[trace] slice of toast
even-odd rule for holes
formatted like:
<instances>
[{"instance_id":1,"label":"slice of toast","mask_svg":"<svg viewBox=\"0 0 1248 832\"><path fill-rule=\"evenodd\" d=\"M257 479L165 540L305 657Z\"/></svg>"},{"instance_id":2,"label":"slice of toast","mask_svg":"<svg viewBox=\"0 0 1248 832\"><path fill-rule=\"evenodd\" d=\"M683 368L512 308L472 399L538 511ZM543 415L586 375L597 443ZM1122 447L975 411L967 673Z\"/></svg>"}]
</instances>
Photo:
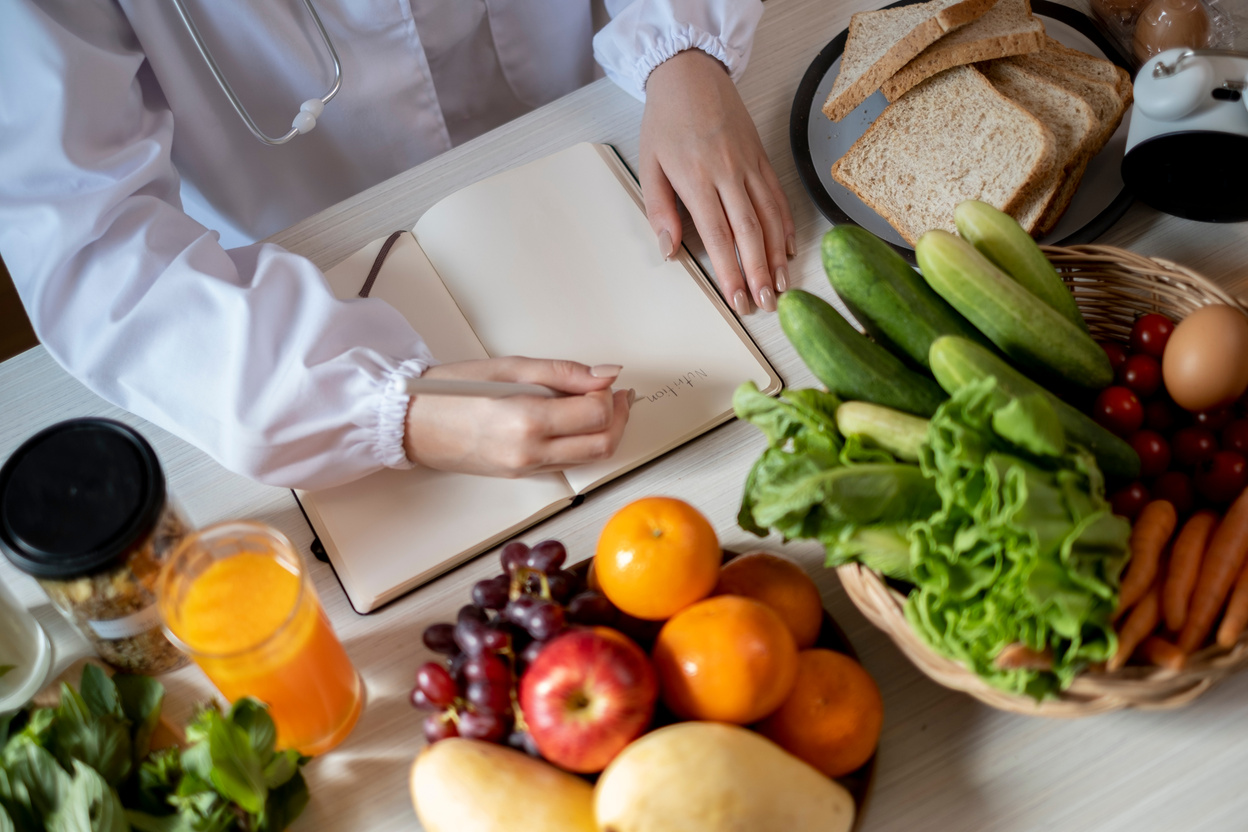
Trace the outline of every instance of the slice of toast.
<instances>
[{"instance_id":1,"label":"slice of toast","mask_svg":"<svg viewBox=\"0 0 1248 832\"><path fill-rule=\"evenodd\" d=\"M1067 46L1046 35L1042 49L1033 56L1060 68L1115 85L1121 97L1129 104L1133 98L1133 86L1130 74L1124 69L1108 60L1100 58Z\"/></svg>"},{"instance_id":2,"label":"slice of toast","mask_svg":"<svg viewBox=\"0 0 1248 832\"><path fill-rule=\"evenodd\" d=\"M928 2L895 8L856 13L851 18L839 71L821 111L831 120L838 121L851 112L879 88L882 83L929 45L948 32L966 24L986 13L996 0L930 0Z\"/></svg>"},{"instance_id":3,"label":"slice of toast","mask_svg":"<svg viewBox=\"0 0 1248 832\"><path fill-rule=\"evenodd\" d=\"M1052 133L1037 118L996 90L980 72L969 66L957 66L925 80L884 110L872 125L832 167L831 175L891 224L912 246L921 234L936 227L954 231L954 207L965 199L980 199L1009 214L1054 166L1057 148Z\"/></svg>"},{"instance_id":4,"label":"slice of toast","mask_svg":"<svg viewBox=\"0 0 1248 832\"><path fill-rule=\"evenodd\" d=\"M1088 150L1100 132L1100 125L1090 105L1069 89L1010 63L993 61L979 67L995 88L1028 110L1052 131L1056 143L1057 161L1048 175L1024 200L1014 213L1021 226L1030 233L1038 232L1041 220L1054 204L1065 183L1073 181L1072 192L1086 164Z\"/></svg>"},{"instance_id":5,"label":"slice of toast","mask_svg":"<svg viewBox=\"0 0 1248 832\"><path fill-rule=\"evenodd\" d=\"M945 35L929 46L883 83L880 89L891 103L922 80L950 67L1013 55L1038 52L1044 43L1045 31L1042 22L1032 15L1028 0L999 0L990 10L976 20Z\"/></svg>"}]
</instances>

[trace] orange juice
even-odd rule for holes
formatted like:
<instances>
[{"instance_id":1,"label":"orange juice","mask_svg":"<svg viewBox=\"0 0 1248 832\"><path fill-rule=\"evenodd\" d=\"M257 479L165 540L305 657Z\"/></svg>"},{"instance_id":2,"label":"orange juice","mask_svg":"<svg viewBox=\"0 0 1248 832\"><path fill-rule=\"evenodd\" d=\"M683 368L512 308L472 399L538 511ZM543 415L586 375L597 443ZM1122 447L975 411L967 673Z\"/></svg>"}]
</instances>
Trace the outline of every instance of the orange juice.
<instances>
[{"instance_id":1,"label":"orange juice","mask_svg":"<svg viewBox=\"0 0 1248 832\"><path fill-rule=\"evenodd\" d=\"M333 631L289 543L276 532L258 524L232 523L207 528L187 538L166 567L161 580L161 610L168 628L229 702L249 695L267 703L278 730L278 746L311 755L331 749L349 733L362 709L362 682Z\"/></svg>"}]
</instances>

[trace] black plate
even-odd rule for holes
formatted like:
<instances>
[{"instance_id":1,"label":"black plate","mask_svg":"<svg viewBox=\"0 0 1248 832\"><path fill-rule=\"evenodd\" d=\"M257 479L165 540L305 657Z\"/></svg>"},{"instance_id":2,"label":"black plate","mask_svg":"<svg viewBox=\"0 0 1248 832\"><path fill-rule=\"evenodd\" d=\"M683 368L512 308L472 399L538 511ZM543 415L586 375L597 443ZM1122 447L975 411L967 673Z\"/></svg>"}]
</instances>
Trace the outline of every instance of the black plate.
<instances>
[{"instance_id":1,"label":"black plate","mask_svg":"<svg viewBox=\"0 0 1248 832\"><path fill-rule=\"evenodd\" d=\"M809 66L795 94L790 120L791 147L801 182L820 211L832 224L857 224L883 238L913 264L913 250L886 221L830 176L830 167L870 125L889 103L879 90L838 123L828 120L820 110L834 81L849 30L845 30L824 47ZM1123 184L1120 171L1131 113L1129 108L1116 133L1089 165L1066 213L1042 243L1056 245L1074 245L1094 241L1122 216L1134 199ZM1089 17L1071 8L1046 0L1032 0L1032 11L1042 18L1049 35L1067 45L1113 61L1131 72L1131 66L1101 34ZM899 0L886 8L905 6L922 0Z\"/></svg>"}]
</instances>

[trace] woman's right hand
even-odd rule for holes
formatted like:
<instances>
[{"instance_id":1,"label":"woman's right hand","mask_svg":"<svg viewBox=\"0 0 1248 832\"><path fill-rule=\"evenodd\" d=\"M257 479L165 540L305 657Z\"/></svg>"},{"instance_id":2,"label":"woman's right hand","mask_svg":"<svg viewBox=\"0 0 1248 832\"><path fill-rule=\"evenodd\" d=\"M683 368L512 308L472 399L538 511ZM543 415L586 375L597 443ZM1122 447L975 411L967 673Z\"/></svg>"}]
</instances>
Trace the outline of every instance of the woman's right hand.
<instances>
[{"instance_id":1,"label":"woman's right hand","mask_svg":"<svg viewBox=\"0 0 1248 832\"><path fill-rule=\"evenodd\" d=\"M408 407L404 447L409 460L425 467L481 475L516 478L609 458L618 446L629 414L631 391L610 389L621 368L615 365L588 366L568 361L507 357L437 365L426 370L424 378L506 381L541 384L567 395L557 398L518 396L497 399L422 394L412 396Z\"/></svg>"}]
</instances>

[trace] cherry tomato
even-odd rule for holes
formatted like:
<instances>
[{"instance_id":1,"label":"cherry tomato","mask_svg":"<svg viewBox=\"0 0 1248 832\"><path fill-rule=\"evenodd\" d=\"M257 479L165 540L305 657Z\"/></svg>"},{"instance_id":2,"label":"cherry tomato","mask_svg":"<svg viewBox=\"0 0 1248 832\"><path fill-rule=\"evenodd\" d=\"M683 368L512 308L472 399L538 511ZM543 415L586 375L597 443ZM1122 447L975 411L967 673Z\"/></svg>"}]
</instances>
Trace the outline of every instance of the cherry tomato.
<instances>
[{"instance_id":1,"label":"cherry tomato","mask_svg":"<svg viewBox=\"0 0 1248 832\"><path fill-rule=\"evenodd\" d=\"M1157 432L1145 429L1135 432L1130 439L1130 444L1139 456L1141 461L1140 475L1146 477L1153 477L1161 475L1169 468L1171 457L1171 451L1168 441Z\"/></svg>"},{"instance_id":2,"label":"cherry tomato","mask_svg":"<svg viewBox=\"0 0 1248 832\"><path fill-rule=\"evenodd\" d=\"M1218 504L1227 504L1239 495L1248 483L1248 463L1243 455L1232 451L1217 451L1197 470L1194 480L1196 490L1207 499Z\"/></svg>"},{"instance_id":3,"label":"cherry tomato","mask_svg":"<svg viewBox=\"0 0 1248 832\"><path fill-rule=\"evenodd\" d=\"M1237 452L1248 456L1248 419L1237 419L1226 426L1221 435L1221 449Z\"/></svg>"},{"instance_id":4,"label":"cherry tomato","mask_svg":"<svg viewBox=\"0 0 1248 832\"><path fill-rule=\"evenodd\" d=\"M1217 450L1218 446L1216 438L1212 432L1204 428L1194 427L1188 427L1180 430L1174 434L1171 443L1171 448L1174 461L1182 467L1193 468L1208 460Z\"/></svg>"},{"instance_id":5,"label":"cherry tomato","mask_svg":"<svg viewBox=\"0 0 1248 832\"><path fill-rule=\"evenodd\" d=\"M1110 386L1101 391L1093 406L1093 419L1112 432L1124 437L1130 436L1142 426L1144 417L1143 406L1136 394L1128 388L1120 386Z\"/></svg>"},{"instance_id":6,"label":"cherry tomato","mask_svg":"<svg viewBox=\"0 0 1248 832\"><path fill-rule=\"evenodd\" d=\"M1140 399L1149 399L1162 387L1162 370L1160 362L1151 356L1143 354L1138 354L1128 357L1117 373L1119 383L1135 392Z\"/></svg>"},{"instance_id":7,"label":"cherry tomato","mask_svg":"<svg viewBox=\"0 0 1248 832\"><path fill-rule=\"evenodd\" d=\"M1152 495L1154 499L1165 499L1172 503L1180 516L1185 515L1191 511L1194 506L1195 498L1194 489L1191 478L1188 474L1180 471L1167 471L1155 479L1152 485Z\"/></svg>"},{"instance_id":8,"label":"cherry tomato","mask_svg":"<svg viewBox=\"0 0 1248 832\"><path fill-rule=\"evenodd\" d=\"M1114 513L1133 521L1150 499L1150 493L1143 483L1139 481L1135 481L1117 492L1110 498L1111 506Z\"/></svg>"},{"instance_id":9,"label":"cherry tomato","mask_svg":"<svg viewBox=\"0 0 1248 832\"><path fill-rule=\"evenodd\" d=\"M1111 365L1112 370L1116 373L1123 364L1127 361L1129 354L1127 350L1122 344L1112 341L1098 341L1098 343L1106 353Z\"/></svg>"},{"instance_id":10,"label":"cherry tomato","mask_svg":"<svg viewBox=\"0 0 1248 832\"><path fill-rule=\"evenodd\" d=\"M1192 417L1194 424L1214 432L1222 430L1233 419L1233 414L1229 406L1194 413Z\"/></svg>"},{"instance_id":11,"label":"cherry tomato","mask_svg":"<svg viewBox=\"0 0 1248 832\"><path fill-rule=\"evenodd\" d=\"M1144 406L1144 426L1149 429L1163 433L1167 433L1176 427L1179 422L1181 410L1167 397L1161 397L1148 402Z\"/></svg>"},{"instance_id":12,"label":"cherry tomato","mask_svg":"<svg viewBox=\"0 0 1248 832\"><path fill-rule=\"evenodd\" d=\"M1156 359L1162 359L1166 343L1174 329L1174 323L1168 318L1162 315L1154 313L1144 315L1137 319L1132 328L1129 338L1130 349L1133 353L1148 355Z\"/></svg>"}]
</instances>

